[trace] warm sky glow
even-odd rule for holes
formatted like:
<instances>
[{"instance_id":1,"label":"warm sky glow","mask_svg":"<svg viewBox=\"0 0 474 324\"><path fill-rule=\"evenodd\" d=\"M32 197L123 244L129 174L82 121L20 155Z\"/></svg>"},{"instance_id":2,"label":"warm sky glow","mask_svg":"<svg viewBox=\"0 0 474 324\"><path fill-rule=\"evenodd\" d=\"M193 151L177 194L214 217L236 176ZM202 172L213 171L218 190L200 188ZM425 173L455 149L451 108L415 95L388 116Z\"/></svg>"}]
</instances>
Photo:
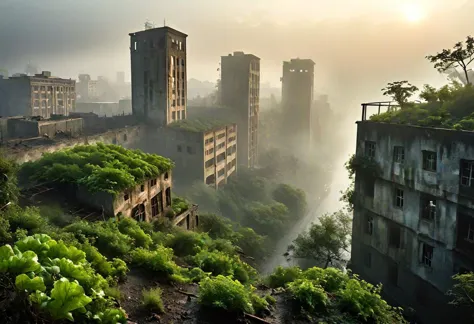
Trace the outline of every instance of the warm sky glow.
<instances>
[{"instance_id":1,"label":"warm sky glow","mask_svg":"<svg viewBox=\"0 0 474 324\"><path fill-rule=\"evenodd\" d=\"M415 23L421 21L425 16L425 12L421 5L414 3L408 3L403 6L402 9L403 14L406 20L412 23Z\"/></svg>"}]
</instances>

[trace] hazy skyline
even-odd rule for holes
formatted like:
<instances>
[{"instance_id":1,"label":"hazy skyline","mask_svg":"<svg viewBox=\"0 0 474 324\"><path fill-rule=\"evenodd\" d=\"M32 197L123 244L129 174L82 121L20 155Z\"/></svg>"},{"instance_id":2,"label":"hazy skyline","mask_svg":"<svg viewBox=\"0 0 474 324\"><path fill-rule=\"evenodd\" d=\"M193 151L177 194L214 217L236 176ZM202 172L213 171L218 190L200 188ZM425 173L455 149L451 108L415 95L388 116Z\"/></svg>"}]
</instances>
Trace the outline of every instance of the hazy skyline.
<instances>
[{"instance_id":1,"label":"hazy skyline","mask_svg":"<svg viewBox=\"0 0 474 324\"><path fill-rule=\"evenodd\" d=\"M220 56L240 50L257 55L262 59L262 82L268 82L275 86L280 86L282 61L297 57L313 59L316 63L315 86L317 92L326 92L337 105L352 105L359 102L382 99L380 90L387 82L406 79L420 87L425 83L441 84L445 81L424 58L463 39L473 31L474 25L471 15L474 8L474 1L449 0L389 1L361 0L357 1L335 0L331 2L296 0L290 2L278 0L241 1L229 3L215 0L147 1L103 0L99 1L45 0L40 1L16 0L0 0L0 68L7 68L10 73L23 72L25 65L30 61L58 76L76 78L79 73L89 73L94 76L103 75L113 78L116 71L125 71L128 79L130 74L128 33L142 30L147 19L161 27L165 18L167 25L188 34L188 77L215 82L219 75Z\"/></svg>"}]
</instances>

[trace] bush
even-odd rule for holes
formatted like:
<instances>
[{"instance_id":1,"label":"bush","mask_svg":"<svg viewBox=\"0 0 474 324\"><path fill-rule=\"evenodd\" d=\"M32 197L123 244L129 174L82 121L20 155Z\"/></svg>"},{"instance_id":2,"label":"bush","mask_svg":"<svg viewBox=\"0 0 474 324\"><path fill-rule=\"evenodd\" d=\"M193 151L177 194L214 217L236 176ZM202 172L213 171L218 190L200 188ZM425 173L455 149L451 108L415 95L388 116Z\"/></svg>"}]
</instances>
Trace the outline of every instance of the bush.
<instances>
[{"instance_id":1,"label":"bush","mask_svg":"<svg viewBox=\"0 0 474 324\"><path fill-rule=\"evenodd\" d=\"M227 219L221 216L214 214L200 214L199 217L199 230L208 234L211 238L216 239L222 238L223 239L231 239L234 233L232 223Z\"/></svg>"},{"instance_id":2,"label":"bush","mask_svg":"<svg viewBox=\"0 0 474 324\"><path fill-rule=\"evenodd\" d=\"M135 249L130 253L131 263L135 265L140 266L157 273L165 276L169 279L177 281L187 281L181 276L182 270L173 260L173 250L169 248L165 248L164 246L159 246L154 250L148 250L141 248Z\"/></svg>"},{"instance_id":3,"label":"bush","mask_svg":"<svg viewBox=\"0 0 474 324\"><path fill-rule=\"evenodd\" d=\"M39 230L46 226L47 222L40 214L39 209L34 207L29 207L22 209L16 206L12 206L14 207L9 207L3 215L8 221L10 226L11 231L14 232L19 229L26 230L28 234L33 234Z\"/></svg>"},{"instance_id":4,"label":"bush","mask_svg":"<svg viewBox=\"0 0 474 324\"><path fill-rule=\"evenodd\" d=\"M264 297L268 304L271 305L275 305L276 303L276 299L272 296L268 294L266 295L264 296L266 297Z\"/></svg>"},{"instance_id":5,"label":"bush","mask_svg":"<svg viewBox=\"0 0 474 324\"><path fill-rule=\"evenodd\" d=\"M160 288L150 288L152 289L142 291L142 303L143 305L147 310L159 313L164 313L164 308L162 298L162 292Z\"/></svg>"},{"instance_id":6,"label":"bush","mask_svg":"<svg viewBox=\"0 0 474 324\"><path fill-rule=\"evenodd\" d=\"M152 240L150 236L144 232L144 230L139 226L138 222L131 218L127 217L118 222L118 228L121 233L129 236L133 239L135 247L142 247L147 248L152 244Z\"/></svg>"},{"instance_id":7,"label":"bush","mask_svg":"<svg viewBox=\"0 0 474 324\"><path fill-rule=\"evenodd\" d=\"M114 287L109 287L105 290L105 294L110 297L114 298L117 302L123 301L123 296L121 292L118 288Z\"/></svg>"},{"instance_id":8,"label":"bush","mask_svg":"<svg viewBox=\"0 0 474 324\"><path fill-rule=\"evenodd\" d=\"M262 303L262 299L254 295L255 288L251 287L246 287L238 281L226 276L219 275L214 278L206 278L200 282L199 297L198 302L202 305L208 307L222 309L231 312L245 312L253 314L255 313L254 303L257 302L259 308L267 302Z\"/></svg>"},{"instance_id":9,"label":"bush","mask_svg":"<svg viewBox=\"0 0 474 324\"><path fill-rule=\"evenodd\" d=\"M313 281L305 279L299 279L295 281L288 284L288 290L293 298L297 303L301 307L311 313L319 311L325 310L329 300L326 293L322 287L317 284Z\"/></svg>"},{"instance_id":10,"label":"bush","mask_svg":"<svg viewBox=\"0 0 474 324\"><path fill-rule=\"evenodd\" d=\"M178 215L189 209L189 205L188 201L183 198L178 197L174 197L172 200L172 202L171 207L175 214Z\"/></svg>"},{"instance_id":11,"label":"bush","mask_svg":"<svg viewBox=\"0 0 474 324\"><path fill-rule=\"evenodd\" d=\"M204 234L199 234L194 232L182 230L178 229L172 237L170 236L167 241L166 246L172 248L175 254L181 257L191 255L195 255L210 239Z\"/></svg>"},{"instance_id":12,"label":"bush","mask_svg":"<svg viewBox=\"0 0 474 324\"><path fill-rule=\"evenodd\" d=\"M40 215L46 219L52 224L56 226L63 227L68 225L73 221L73 217L70 215L66 214L62 208L58 205L44 205L39 207Z\"/></svg>"},{"instance_id":13,"label":"bush","mask_svg":"<svg viewBox=\"0 0 474 324\"><path fill-rule=\"evenodd\" d=\"M289 283L301 278L303 271L298 267L290 267L286 268L279 266L270 274L266 280L268 285L272 288L284 287Z\"/></svg>"},{"instance_id":14,"label":"bush","mask_svg":"<svg viewBox=\"0 0 474 324\"><path fill-rule=\"evenodd\" d=\"M333 268L321 269L323 268L314 267L303 271L302 278L314 281L321 285L326 291L331 292L336 292L345 287L346 284L349 279L348 275L337 269Z\"/></svg>"}]
</instances>

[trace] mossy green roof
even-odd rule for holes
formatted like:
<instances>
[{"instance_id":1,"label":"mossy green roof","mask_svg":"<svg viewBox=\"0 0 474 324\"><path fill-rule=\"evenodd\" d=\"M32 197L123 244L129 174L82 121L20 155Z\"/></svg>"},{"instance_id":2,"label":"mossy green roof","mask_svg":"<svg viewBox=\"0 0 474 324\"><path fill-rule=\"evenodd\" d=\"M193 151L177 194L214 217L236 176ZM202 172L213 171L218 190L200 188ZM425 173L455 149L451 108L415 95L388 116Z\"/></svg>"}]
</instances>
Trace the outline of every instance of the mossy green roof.
<instances>
[{"instance_id":1,"label":"mossy green roof","mask_svg":"<svg viewBox=\"0 0 474 324\"><path fill-rule=\"evenodd\" d=\"M94 145L79 145L72 148L50 153L46 153L37 161L24 163L21 167L20 175L31 181L46 182L51 182L82 185L92 192L108 192L114 194L135 186L147 179L154 178L172 169L174 165L171 160L158 155L145 153L139 150L129 150L117 145L99 143Z\"/></svg>"},{"instance_id":2,"label":"mossy green roof","mask_svg":"<svg viewBox=\"0 0 474 324\"><path fill-rule=\"evenodd\" d=\"M227 125L233 124L231 122L217 119L186 119L182 120L176 121L168 125L168 126L177 129L193 132L204 132L213 130L224 127Z\"/></svg>"}]
</instances>

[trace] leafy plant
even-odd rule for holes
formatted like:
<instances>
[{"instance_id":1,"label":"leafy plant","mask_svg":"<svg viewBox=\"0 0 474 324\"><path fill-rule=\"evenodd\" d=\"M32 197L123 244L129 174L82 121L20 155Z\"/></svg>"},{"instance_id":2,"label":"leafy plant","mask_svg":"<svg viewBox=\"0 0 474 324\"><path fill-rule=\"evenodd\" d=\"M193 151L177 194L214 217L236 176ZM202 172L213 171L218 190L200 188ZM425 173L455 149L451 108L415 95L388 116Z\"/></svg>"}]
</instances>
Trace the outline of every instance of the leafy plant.
<instances>
[{"instance_id":1,"label":"leafy plant","mask_svg":"<svg viewBox=\"0 0 474 324\"><path fill-rule=\"evenodd\" d=\"M160 313L164 313L164 307L162 299L162 290L159 288L153 288L146 290L144 289L142 292L142 300L143 306L147 309L151 311Z\"/></svg>"},{"instance_id":2,"label":"leafy plant","mask_svg":"<svg viewBox=\"0 0 474 324\"><path fill-rule=\"evenodd\" d=\"M171 207L175 214L178 215L189 209L189 202L187 201L183 198L177 197L173 197Z\"/></svg>"},{"instance_id":3,"label":"leafy plant","mask_svg":"<svg viewBox=\"0 0 474 324\"><path fill-rule=\"evenodd\" d=\"M304 309L310 312L325 310L329 302L328 296L322 287L313 281L305 279L299 279L295 281L288 284L288 290L295 301Z\"/></svg>"},{"instance_id":4,"label":"leafy plant","mask_svg":"<svg viewBox=\"0 0 474 324\"><path fill-rule=\"evenodd\" d=\"M281 266L277 266L279 267L275 268L272 274L270 274L266 280L268 285L272 288L286 287L286 284L290 283L300 278L303 274L302 270L298 267L289 267L285 268Z\"/></svg>"}]
</instances>

